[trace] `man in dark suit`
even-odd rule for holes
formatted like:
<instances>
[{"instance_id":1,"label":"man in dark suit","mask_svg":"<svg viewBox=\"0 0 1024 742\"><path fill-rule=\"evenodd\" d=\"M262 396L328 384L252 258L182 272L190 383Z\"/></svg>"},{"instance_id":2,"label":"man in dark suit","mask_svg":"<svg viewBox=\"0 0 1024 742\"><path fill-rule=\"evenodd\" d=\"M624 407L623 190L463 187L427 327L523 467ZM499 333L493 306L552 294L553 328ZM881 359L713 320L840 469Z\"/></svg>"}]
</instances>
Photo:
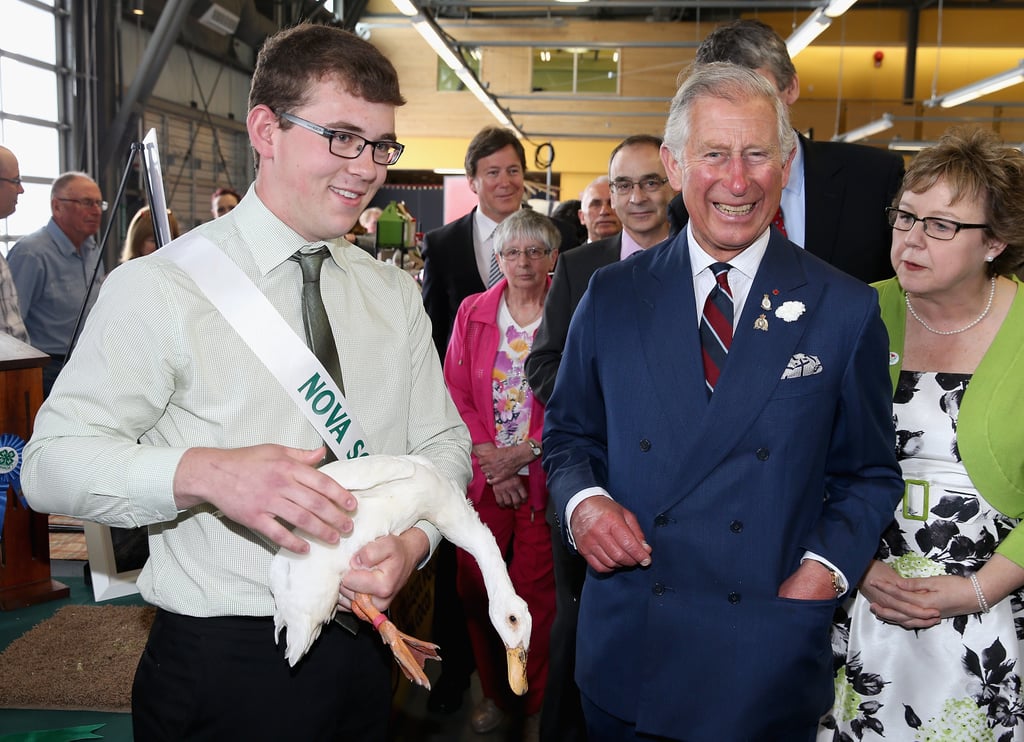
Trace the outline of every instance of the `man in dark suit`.
<instances>
[{"instance_id":1,"label":"man in dark suit","mask_svg":"<svg viewBox=\"0 0 1024 742\"><path fill-rule=\"evenodd\" d=\"M468 214L425 235L422 246L423 268L423 299L426 311L432 322L434 343L443 361L456 312L463 299L472 294L482 292L500 277L492 268L493 253L491 236L496 228L505 218L521 208L524 200L525 151L522 144L511 130L500 127L487 127L479 132L469 144L465 158L466 175L471 189L479 198L479 205ZM562 237L560 253L575 247L578 241L573 227L559 220L553 220Z\"/></svg>"},{"instance_id":2,"label":"man in dark suit","mask_svg":"<svg viewBox=\"0 0 1024 742\"><path fill-rule=\"evenodd\" d=\"M526 368L532 391L545 404L552 391L571 317L594 271L665 240L671 235L667 214L667 205L674 195L660 158L661 138L650 135L635 135L625 139L614 148L610 157L608 185L612 207L622 224L622 232L559 255L543 315Z\"/></svg>"},{"instance_id":3,"label":"man in dark suit","mask_svg":"<svg viewBox=\"0 0 1024 742\"><path fill-rule=\"evenodd\" d=\"M707 64L696 69L672 100L662 155L671 184L681 190L689 216L688 228L673 239L596 273L572 320L558 378L545 415L544 464L563 534L589 564L579 614L576 673L591 741L649 738L710 742L725 740L814 740L818 718L831 705L833 690L829 624L838 600L863 572L904 488L893 450L886 335L874 290L797 247L772 226L796 144L785 108L765 78L737 64Z\"/></svg>"},{"instance_id":4,"label":"man in dark suit","mask_svg":"<svg viewBox=\"0 0 1024 742\"><path fill-rule=\"evenodd\" d=\"M892 201L901 183L904 172L904 163L901 155L861 144L813 141L801 135L789 182L783 192L781 205L787 238L846 273L868 283L893 276L890 257L891 233L884 210ZM769 26L759 20L741 19L718 27L707 36L696 52L693 67L712 62L731 62L757 71L775 85L779 96L787 106L792 106L800 96L799 79L783 38ZM680 199L673 202L671 209L674 224L686 222Z\"/></svg>"},{"instance_id":5,"label":"man in dark suit","mask_svg":"<svg viewBox=\"0 0 1024 742\"><path fill-rule=\"evenodd\" d=\"M535 396L543 402L547 401L553 388L571 317L595 271L663 241L670 236L666 207L673 194L660 157L661 138L649 135L636 135L623 140L612 152L605 187L609 189L611 205L622 224L623 232L577 248L559 257L544 308L543 317L526 364L527 375ZM574 682L576 628L579 600L586 566L580 557L565 547L559 529L554 525L553 510L549 505L548 520L552 525L553 555L556 586L557 613L551 634L548 679L541 719L541 742L573 742L586 739L578 688Z\"/></svg>"}]
</instances>

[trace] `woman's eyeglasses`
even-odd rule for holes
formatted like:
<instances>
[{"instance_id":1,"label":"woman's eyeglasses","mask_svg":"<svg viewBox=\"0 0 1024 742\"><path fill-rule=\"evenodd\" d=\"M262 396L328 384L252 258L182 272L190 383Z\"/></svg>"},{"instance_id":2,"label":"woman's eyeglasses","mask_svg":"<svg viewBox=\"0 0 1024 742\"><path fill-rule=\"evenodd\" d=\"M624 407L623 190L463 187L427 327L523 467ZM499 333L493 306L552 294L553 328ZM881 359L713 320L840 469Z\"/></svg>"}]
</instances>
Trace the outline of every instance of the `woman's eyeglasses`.
<instances>
[{"instance_id":1,"label":"woman's eyeglasses","mask_svg":"<svg viewBox=\"0 0 1024 742\"><path fill-rule=\"evenodd\" d=\"M963 223L948 219L936 217L918 217L914 214L895 207L887 207L886 209L889 225L894 229L905 232L910 231L917 222L921 223L925 234L935 239L948 241L953 239L960 230L967 229L987 229L989 225L979 224Z\"/></svg>"}]
</instances>

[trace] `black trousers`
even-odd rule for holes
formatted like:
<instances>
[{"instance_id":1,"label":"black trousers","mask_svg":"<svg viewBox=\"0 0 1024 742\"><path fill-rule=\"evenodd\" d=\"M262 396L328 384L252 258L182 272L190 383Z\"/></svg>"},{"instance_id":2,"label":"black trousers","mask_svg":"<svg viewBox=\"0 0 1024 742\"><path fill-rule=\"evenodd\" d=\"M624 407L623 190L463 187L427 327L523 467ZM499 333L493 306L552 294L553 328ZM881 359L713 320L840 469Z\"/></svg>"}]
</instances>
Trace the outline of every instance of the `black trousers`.
<instances>
[{"instance_id":1,"label":"black trousers","mask_svg":"<svg viewBox=\"0 0 1024 742\"><path fill-rule=\"evenodd\" d=\"M135 676L132 701L133 729L135 742L197 740L221 741L233 739L258 740L326 740L364 742L387 740L391 702L392 657L375 632L367 626L354 635L330 621L309 651L293 669L284 657L284 633L279 647L274 641L273 619L240 617L192 618L159 610Z\"/></svg>"},{"instance_id":2,"label":"black trousers","mask_svg":"<svg viewBox=\"0 0 1024 742\"><path fill-rule=\"evenodd\" d=\"M560 530L553 525L553 506L549 503L548 521L552 531L552 551L556 589L556 614L551 631L548 675L540 726L540 742L586 742L588 738L579 691L574 678L579 604L587 569L586 561L564 544Z\"/></svg>"},{"instance_id":3,"label":"black trousers","mask_svg":"<svg viewBox=\"0 0 1024 742\"><path fill-rule=\"evenodd\" d=\"M454 688L462 689L469 686L470 678L476 666L468 631L464 608L456 586L457 565L456 558L457 549L449 540L443 539L435 551L433 559L436 566L431 640L439 645L443 661L441 665L441 677L433 687L437 688L447 682Z\"/></svg>"}]
</instances>

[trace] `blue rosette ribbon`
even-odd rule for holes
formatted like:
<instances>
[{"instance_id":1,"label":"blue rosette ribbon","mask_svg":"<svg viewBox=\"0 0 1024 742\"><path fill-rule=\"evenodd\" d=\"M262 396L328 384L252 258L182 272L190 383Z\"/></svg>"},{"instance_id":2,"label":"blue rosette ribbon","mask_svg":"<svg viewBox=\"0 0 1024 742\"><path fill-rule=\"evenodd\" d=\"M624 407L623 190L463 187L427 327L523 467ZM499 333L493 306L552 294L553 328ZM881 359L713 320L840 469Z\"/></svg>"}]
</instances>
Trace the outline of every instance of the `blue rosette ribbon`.
<instances>
[{"instance_id":1,"label":"blue rosette ribbon","mask_svg":"<svg viewBox=\"0 0 1024 742\"><path fill-rule=\"evenodd\" d=\"M27 509L28 505L21 490L20 476L25 442L20 436L8 433L0 435L0 541L3 537L3 529L7 506L7 499L8 487L16 493L21 505Z\"/></svg>"}]
</instances>

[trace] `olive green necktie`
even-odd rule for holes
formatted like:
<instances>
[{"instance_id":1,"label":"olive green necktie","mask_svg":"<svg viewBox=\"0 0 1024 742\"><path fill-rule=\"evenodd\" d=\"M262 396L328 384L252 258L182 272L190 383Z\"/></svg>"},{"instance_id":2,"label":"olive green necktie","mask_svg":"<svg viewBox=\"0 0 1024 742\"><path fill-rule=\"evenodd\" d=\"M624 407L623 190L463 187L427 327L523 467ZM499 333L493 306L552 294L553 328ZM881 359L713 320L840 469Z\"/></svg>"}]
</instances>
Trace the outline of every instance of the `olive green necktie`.
<instances>
[{"instance_id":1,"label":"olive green necktie","mask_svg":"<svg viewBox=\"0 0 1024 742\"><path fill-rule=\"evenodd\" d=\"M307 252L299 251L292 255L289 259L299 263L302 273L302 315L307 344L332 377L342 394L344 394L344 388L336 344L320 290L320 277L323 261L330 253L325 244L314 250ZM334 621L353 635L359 631L359 621L352 613L337 612ZM323 463L328 463L337 459L329 445Z\"/></svg>"},{"instance_id":2,"label":"olive green necktie","mask_svg":"<svg viewBox=\"0 0 1024 742\"><path fill-rule=\"evenodd\" d=\"M300 264L302 275L302 315L307 344L335 382L339 390L344 394L344 388L337 348L327 313L323 301L320 285L320 277L323 261L329 254L328 248L324 245L309 252L298 251L289 258ZM328 447L324 463L335 460L334 452Z\"/></svg>"}]
</instances>

